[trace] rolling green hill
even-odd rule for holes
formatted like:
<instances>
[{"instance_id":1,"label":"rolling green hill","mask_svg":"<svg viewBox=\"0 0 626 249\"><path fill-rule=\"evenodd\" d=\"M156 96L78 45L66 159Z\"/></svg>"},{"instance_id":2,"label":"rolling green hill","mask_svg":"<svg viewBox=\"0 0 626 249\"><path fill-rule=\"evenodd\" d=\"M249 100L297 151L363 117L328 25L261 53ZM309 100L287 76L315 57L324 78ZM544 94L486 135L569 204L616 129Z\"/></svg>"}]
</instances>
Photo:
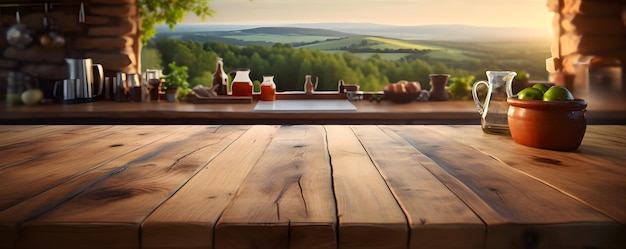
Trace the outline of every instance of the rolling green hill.
<instances>
[{"instance_id":1,"label":"rolling green hill","mask_svg":"<svg viewBox=\"0 0 626 249\"><path fill-rule=\"evenodd\" d=\"M432 65L440 62L453 69L457 68L472 71L480 71L490 69L485 66L513 69L523 68L523 70L530 72L532 77L536 79L547 78L545 70L545 59L550 57L550 41L546 39L495 41L460 41L414 40L386 37L374 35L361 35L324 29L285 27L264 27L227 31L209 31L193 30L161 34L183 40L189 40L203 43L208 41L221 42L243 47L251 45L260 45L271 46L276 43L288 44L295 48L316 50L328 53L349 53L365 60L376 54L384 60L396 61L404 59L409 61L420 59Z\"/></svg>"}]
</instances>

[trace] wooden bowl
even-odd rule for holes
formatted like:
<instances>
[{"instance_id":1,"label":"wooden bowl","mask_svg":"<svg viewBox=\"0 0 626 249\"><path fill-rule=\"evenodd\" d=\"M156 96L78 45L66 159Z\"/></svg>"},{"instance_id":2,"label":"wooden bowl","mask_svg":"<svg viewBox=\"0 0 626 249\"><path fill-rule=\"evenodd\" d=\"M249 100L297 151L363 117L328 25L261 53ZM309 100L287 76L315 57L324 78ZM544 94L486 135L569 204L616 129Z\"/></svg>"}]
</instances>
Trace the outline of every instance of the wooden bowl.
<instances>
[{"instance_id":1,"label":"wooden bowl","mask_svg":"<svg viewBox=\"0 0 626 249\"><path fill-rule=\"evenodd\" d=\"M572 101L553 101L531 100L521 100L514 98L508 98L509 107L508 114L508 122L511 135L514 141L521 144L533 147L554 150L567 151L576 149L580 146L586 130L586 121L585 114L587 104L585 100L579 99Z\"/></svg>"}]
</instances>

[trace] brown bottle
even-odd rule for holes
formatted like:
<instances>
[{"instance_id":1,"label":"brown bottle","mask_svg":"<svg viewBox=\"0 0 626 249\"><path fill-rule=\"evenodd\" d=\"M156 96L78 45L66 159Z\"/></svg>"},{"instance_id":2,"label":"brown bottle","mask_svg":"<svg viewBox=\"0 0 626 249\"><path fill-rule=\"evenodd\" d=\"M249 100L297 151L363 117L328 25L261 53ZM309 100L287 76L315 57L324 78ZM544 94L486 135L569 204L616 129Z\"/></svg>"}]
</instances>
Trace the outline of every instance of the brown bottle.
<instances>
[{"instance_id":1,"label":"brown bottle","mask_svg":"<svg viewBox=\"0 0 626 249\"><path fill-rule=\"evenodd\" d=\"M215 88L216 84L219 87L213 89L215 89L215 90L218 95L227 95L228 93L228 75L224 72L223 67L223 61L222 57L217 59L217 64L215 73L213 75L212 83Z\"/></svg>"}]
</instances>

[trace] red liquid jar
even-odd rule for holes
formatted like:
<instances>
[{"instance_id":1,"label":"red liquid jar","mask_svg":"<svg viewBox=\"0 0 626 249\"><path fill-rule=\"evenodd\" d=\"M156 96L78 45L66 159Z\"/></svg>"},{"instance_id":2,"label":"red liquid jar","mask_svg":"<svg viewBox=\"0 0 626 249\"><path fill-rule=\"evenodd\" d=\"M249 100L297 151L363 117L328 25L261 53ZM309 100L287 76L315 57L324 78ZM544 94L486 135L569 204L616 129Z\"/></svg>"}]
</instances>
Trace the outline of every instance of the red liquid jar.
<instances>
[{"instance_id":1,"label":"red liquid jar","mask_svg":"<svg viewBox=\"0 0 626 249\"><path fill-rule=\"evenodd\" d=\"M263 76L263 81L261 85L261 91L260 100L265 101L275 101L276 99L276 86L273 80L273 76Z\"/></svg>"}]
</instances>

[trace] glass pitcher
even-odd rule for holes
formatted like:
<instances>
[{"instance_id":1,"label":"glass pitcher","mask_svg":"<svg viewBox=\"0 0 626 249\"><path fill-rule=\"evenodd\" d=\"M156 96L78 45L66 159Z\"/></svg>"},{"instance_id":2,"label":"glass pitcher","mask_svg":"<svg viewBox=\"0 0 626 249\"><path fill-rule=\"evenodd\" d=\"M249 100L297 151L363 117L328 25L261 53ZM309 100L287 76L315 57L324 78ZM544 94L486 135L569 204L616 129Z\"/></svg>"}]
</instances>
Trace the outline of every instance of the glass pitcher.
<instances>
[{"instance_id":1,"label":"glass pitcher","mask_svg":"<svg viewBox=\"0 0 626 249\"><path fill-rule=\"evenodd\" d=\"M509 130L507 117L508 109L507 97L514 97L511 89L513 80L517 73L510 71L487 71L486 73L488 80L486 81L479 81L475 83L472 88L472 95L476 106L481 116L481 126L483 131L487 133L498 134L509 134ZM487 89L484 102L481 102L478 91L478 86L482 84L486 85Z\"/></svg>"}]
</instances>

